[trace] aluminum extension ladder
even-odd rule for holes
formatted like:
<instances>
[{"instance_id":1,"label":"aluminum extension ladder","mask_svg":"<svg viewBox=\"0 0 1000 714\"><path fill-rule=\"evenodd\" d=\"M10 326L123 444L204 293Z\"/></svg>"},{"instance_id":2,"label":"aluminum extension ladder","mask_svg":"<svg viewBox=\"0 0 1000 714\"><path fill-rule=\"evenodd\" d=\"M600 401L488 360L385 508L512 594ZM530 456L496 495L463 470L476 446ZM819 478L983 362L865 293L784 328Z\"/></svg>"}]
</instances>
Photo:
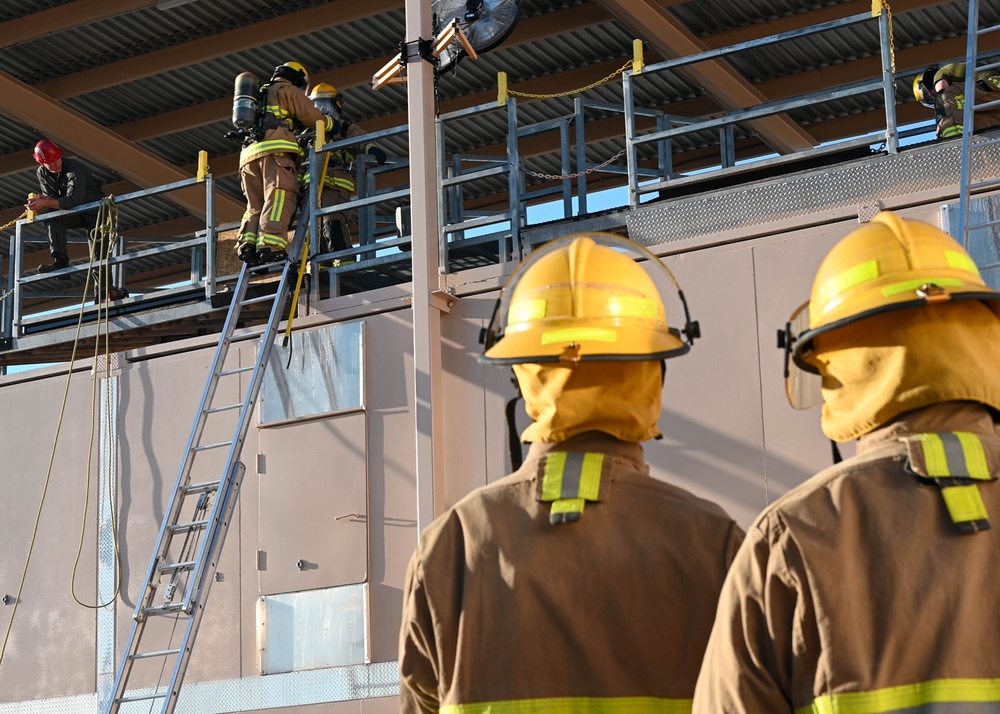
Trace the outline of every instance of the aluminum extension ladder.
<instances>
[{"instance_id":1,"label":"aluminum extension ladder","mask_svg":"<svg viewBox=\"0 0 1000 714\"><path fill-rule=\"evenodd\" d=\"M238 280L194 424L146 576L144 593L136 605L132 630L116 674L113 689L103 710L107 714L157 711L170 714L175 708L246 467L239 459L289 293L309 222L308 202L304 200L288 261L251 267L244 265ZM226 369L226 358L231 344L261 338L254 366ZM243 307L272 301L268 320L264 328L235 335ZM276 294L247 298L250 277L282 270ZM223 382L223 392L232 392L247 374L249 378L241 399L217 399L217 389ZM151 640L154 645L147 649L140 645ZM229 437L213 442L221 434Z\"/></svg>"},{"instance_id":2,"label":"aluminum extension ladder","mask_svg":"<svg viewBox=\"0 0 1000 714\"><path fill-rule=\"evenodd\" d=\"M973 176L979 163L976 159L977 152L981 154L986 148L1000 143L1000 136L994 133L987 137L974 137L972 129L976 111L1000 108L1000 93L991 93L990 101L977 105L975 101L975 85L977 72L987 69L1000 69L1000 61L977 66L979 37L1000 31L1000 25L980 27L981 15L980 8L981 0L969 0L969 10L966 61L965 100L963 126L960 195L956 230L951 234L973 253L970 239L972 232L990 228L994 234L1000 229L1000 221L984 216L984 220L976 220L970 205L972 194L990 188L1000 187L1000 176L976 181Z\"/></svg>"}]
</instances>

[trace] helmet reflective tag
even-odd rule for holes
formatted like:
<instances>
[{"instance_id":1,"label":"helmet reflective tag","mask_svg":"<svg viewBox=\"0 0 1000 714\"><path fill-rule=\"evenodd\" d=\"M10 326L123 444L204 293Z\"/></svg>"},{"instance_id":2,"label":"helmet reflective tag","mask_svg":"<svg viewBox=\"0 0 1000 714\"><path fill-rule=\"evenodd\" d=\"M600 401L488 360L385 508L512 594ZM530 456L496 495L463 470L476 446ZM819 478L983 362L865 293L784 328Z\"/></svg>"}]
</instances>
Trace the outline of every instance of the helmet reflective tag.
<instances>
[{"instance_id":1,"label":"helmet reflective tag","mask_svg":"<svg viewBox=\"0 0 1000 714\"><path fill-rule=\"evenodd\" d=\"M538 501L551 502L549 521L553 524L571 523L581 520L586 501L599 501L601 486L601 477L604 461L604 453L551 452L544 457L540 477Z\"/></svg>"},{"instance_id":2,"label":"helmet reflective tag","mask_svg":"<svg viewBox=\"0 0 1000 714\"><path fill-rule=\"evenodd\" d=\"M800 368L792 358L796 342L802 334L809 329L809 303L807 302L798 308L789 319L784 330L778 332L778 347L784 350L784 372L786 395L791 406L798 410L809 409L822 403L822 378L819 374L808 372Z\"/></svg>"},{"instance_id":3,"label":"helmet reflective tag","mask_svg":"<svg viewBox=\"0 0 1000 714\"><path fill-rule=\"evenodd\" d=\"M989 516L977 482L994 481L993 471L980 437L972 432L919 433L902 439L907 447L908 457L903 469L924 481L928 481L939 487L948 514L952 522L961 533L970 534L990 529Z\"/></svg>"}]
</instances>

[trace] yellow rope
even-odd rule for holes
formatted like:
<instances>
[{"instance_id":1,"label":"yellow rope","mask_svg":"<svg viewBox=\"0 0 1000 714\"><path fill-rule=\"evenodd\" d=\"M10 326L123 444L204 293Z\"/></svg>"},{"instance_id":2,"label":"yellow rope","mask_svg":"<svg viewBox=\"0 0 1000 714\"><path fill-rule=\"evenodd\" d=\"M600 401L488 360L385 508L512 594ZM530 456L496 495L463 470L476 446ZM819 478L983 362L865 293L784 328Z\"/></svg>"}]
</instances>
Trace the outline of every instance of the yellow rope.
<instances>
[{"instance_id":1,"label":"yellow rope","mask_svg":"<svg viewBox=\"0 0 1000 714\"><path fill-rule=\"evenodd\" d=\"M89 609L99 609L111 605L116 599L120 590L122 571L117 530L116 504L112 501L110 511L116 568L115 591L107 602L93 605L82 602L75 590L76 578L84 544L91 486L92 465L97 419L95 413L100 413L97 405L99 388L97 366L100 355L102 338L104 345L104 378L110 378L110 340L109 307L106 294L101 294L101 281L94 278L98 317L98 327L94 345L91 424L87 464L87 475L80 541L71 579L71 595L79 605ZM102 200L96 224L91 236L91 258L81 305L86 304L86 292L90 285L96 258L97 262L105 264L103 290L110 286L110 267L108 263L114 250L114 242L117 237L118 217L118 208L112 196ZM107 493L111 493L115 470L112 463L113 447L107 439L105 458L105 463L109 464L106 475L108 488ZM110 390L106 390L105 414L110 414ZM97 248L100 244L103 248L103 255L99 254Z\"/></svg>"},{"instance_id":2,"label":"yellow rope","mask_svg":"<svg viewBox=\"0 0 1000 714\"><path fill-rule=\"evenodd\" d=\"M293 322L296 314L298 301L309 256L311 237L311 231L307 231L305 238L297 281L290 308L290 312L283 341L283 347L287 347L289 343ZM318 188L317 196L320 204L322 204L322 198L325 185L330 157L330 152L326 152L324 159L324 163ZM316 245L320 245L319 239Z\"/></svg>"},{"instance_id":3,"label":"yellow rope","mask_svg":"<svg viewBox=\"0 0 1000 714\"><path fill-rule=\"evenodd\" d=\"M92 251L79 312L77 328L67 374L67 378L54 436L47 470L26 558L10 618L0 650L0 666L2 664L22 595L36 540L46 497L51 480L55 457L65 415L82 325L87 296L94 263ZM89 482L90 470L88 461L88 475L87 498L89 504ZM120 559L118 559L118 582L120 585ZM118 553L117 531L115 537L116 557ZM73 579L75 582L76 565L74 565ZM106 200L113 204L113 196ZM83 537L81 534L81 549ZM74 600L76 598L74 585ZM105 205L102 201L102 210Z\"/></svg>"},{"instance_id":4,"label":"yellow rope","mask_svg":"<svg viewBox=\"0 0 1000 714\"><path fill-rule=\"evenodd\" d=\"M580 93L599 86L611 80L628 69L633 66L633 59L629 59L623 66L605 77L584 87L564 92L551 94L538 94L521 92L508 88L508 94L526 98L534 98L538 99L555 98L569 96Z\"/></svg>"},{"instance_id":5,"label":"yellow rope","mask_svg":"<svg viewBox=\"0 0 1000 714\"><path fill-rule=\"evenodd\" d=\"M0 231L6 230L8 228L14 225L18 221L23 218L27 217L28 211L26 210L15 218L2 226L0 226Z\"/></svg>"}]
</instances>

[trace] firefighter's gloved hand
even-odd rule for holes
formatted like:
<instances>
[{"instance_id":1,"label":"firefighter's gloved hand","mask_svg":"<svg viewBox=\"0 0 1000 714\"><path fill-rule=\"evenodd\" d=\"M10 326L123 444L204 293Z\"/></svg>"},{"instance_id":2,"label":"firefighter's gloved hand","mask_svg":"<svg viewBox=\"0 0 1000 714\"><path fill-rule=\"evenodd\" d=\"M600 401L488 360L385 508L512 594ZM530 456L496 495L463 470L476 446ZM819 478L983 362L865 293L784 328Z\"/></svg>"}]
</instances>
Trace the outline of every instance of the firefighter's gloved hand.
<instances>
[{"instance_id":1,"label":"firefighter's gloved hand","mask_svg":"<svg viewBox=\"0 0 1000 714\"><path fill-rule=\"evenodd\" d=\"M375 157L377 164L381 166L387 161L387 154L381 148L377 147L372 147L368 149L367 153Z\"/></svg>"}]
</instances>

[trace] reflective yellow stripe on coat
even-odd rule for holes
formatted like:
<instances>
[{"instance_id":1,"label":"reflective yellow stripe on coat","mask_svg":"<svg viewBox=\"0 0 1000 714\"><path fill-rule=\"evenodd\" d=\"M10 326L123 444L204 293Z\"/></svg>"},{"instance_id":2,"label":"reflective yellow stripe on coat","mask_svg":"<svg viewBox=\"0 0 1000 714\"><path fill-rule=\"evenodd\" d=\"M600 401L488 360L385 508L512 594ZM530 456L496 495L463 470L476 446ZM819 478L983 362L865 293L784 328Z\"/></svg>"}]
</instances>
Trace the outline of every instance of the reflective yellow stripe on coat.
<instances>
[{"instance_id":1,"label":"reflective yellow stripe on coat","mask_svg":"<svg viewBox=\"0 0 1000 714\"><path fill-rule=\"evenodd\" d=\"M242 149L240 156L240 165L243 165L249 161L266 154L275 153L279 153L302 154L303 152L297 143L293 141L279 139L256 142Z\"/></svg>"},{"instance_id":2,"label":"reflective yellow stripe on coat","mask_svg":"<svg viewBox=\"0 0 1000 714\"><path fill-rule=\"evenodd\" d=\"M1000 697L1000 679L943 679L865 692L855 692L820 696L811 705L796 710L796 714L885 714L909 712L919 710L920 714L986 714L996 712Z\"/></svg>"},{"instance_id":3,"label":"reflective yellow stripe on coat","mask_svg":"<svg viewBox=\"0 0 1000 714\"><path fill-rule=\"evenodd\" d=\"M440 706L440 714L527 714L532 713L549 714L689 714L692 709L692 699L668 699L648 697L596 698L576 697L531 699L465 704L449 704Z\"/></svg>"}]
</instances>

